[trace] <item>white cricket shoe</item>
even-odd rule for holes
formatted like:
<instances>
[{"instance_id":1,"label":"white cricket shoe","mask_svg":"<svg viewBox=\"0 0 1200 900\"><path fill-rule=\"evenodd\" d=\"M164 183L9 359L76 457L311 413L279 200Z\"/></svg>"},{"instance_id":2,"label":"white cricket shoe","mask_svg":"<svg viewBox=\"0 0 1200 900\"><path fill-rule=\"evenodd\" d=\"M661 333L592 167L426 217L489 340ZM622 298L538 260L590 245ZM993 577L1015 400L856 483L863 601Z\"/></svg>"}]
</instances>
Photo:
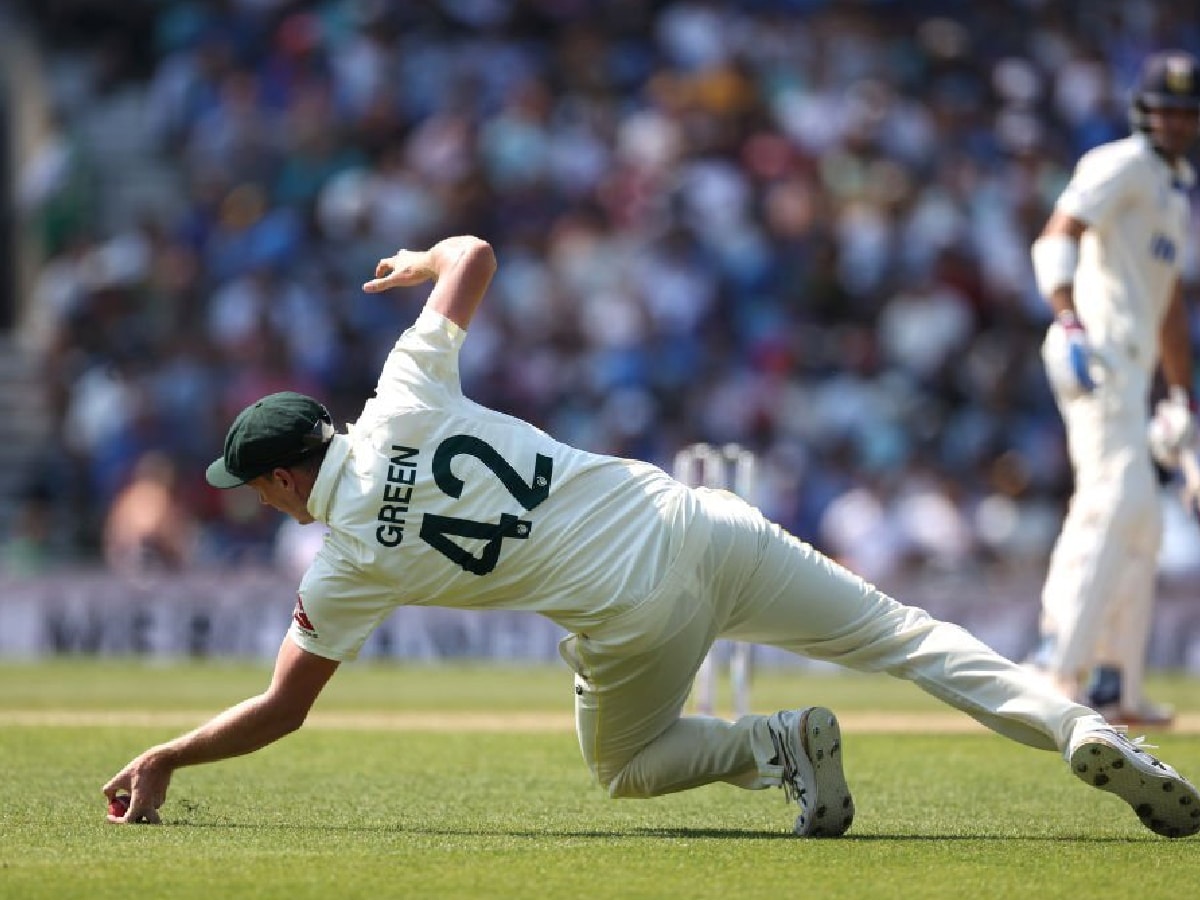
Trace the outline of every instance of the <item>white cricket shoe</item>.
<instances>
[{"instance_id":1,"label":"white cricket shoe","mask_svg":"<svg viewBox=\"0 0 1200 900\"><path fill-rule=\"evenodd\" d=\"M853 799L843 773L840 728L836 717L828 708L810 707L802 710L784 710L770 716L767 723L776 752L776 759L783 767L782 786L788 798L796 802L800 808L793 830L797 836L836 837L843 835L851 825L854 815Z\"/></svg>"},{"instance_id":2,"label":"white cricket shoe","mask_svg":"<svg viewBox=\"0 0 1200 900\"><path fill-rule=\"evenodd\" d=\"M1133 742L1116 729L1100 729L1085 734L1070 752L1070 764L1075 775L1089 785L1114 794L1130 805L1146 828L1164 837L1175 838L1193 835L1200 831L1200 794L1193 785L1170 766L1160 761L1142 748L1140 738Z\"/></svg>"}]
</instances>

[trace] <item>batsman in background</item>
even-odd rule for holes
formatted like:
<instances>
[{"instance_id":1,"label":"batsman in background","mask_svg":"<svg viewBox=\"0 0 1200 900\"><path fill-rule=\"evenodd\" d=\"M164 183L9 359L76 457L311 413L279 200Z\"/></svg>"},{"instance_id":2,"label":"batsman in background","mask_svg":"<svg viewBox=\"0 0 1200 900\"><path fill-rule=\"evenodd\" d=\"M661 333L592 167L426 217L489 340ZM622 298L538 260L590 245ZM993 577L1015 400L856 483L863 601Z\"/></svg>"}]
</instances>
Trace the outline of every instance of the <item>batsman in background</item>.
<instances>
[{"instance_id":1,"label":"batsman in background","mask_svg":"<svg viewBox=\"0 0 1200 900\"><path fill-rule=\"evenodd\" d=\"M796 835L840 837L851 825L855 808L844 774L840 726L833 712L817 705L727 720L682 714L695 674L715 640L721 637L772 644L800 654L905 678L1011 739L1062 754L1077 777L1128 802L1148 829L1171 838L1200 832L1200 795L1185 778L1110 727L1101 717L994 652L962 629L895 601L789 534L733 493L686 486L651 464L589 453L562 444L527 422L480 406L462 394L458 358L469 326L497 266L489 244L466 236L445 239L426 252L404 250L379 262L367 293L436 281L422 312L394 346L359 420L341 435L317 400L293 392L269 395L239 413L206 477L219 488L249 485L263 502L303 523L322 521L330 528L325 543L300 583L298 603L268 688L191 732L141 753L102 787L110 802L130 791L127 811L110 822L157 822L174 770L255 751L299 728L341 661L352 659L376 626L402 603L540 612L568 631L560 652L573 672L578 744L595 779L615 798L648 798L719 781L754 790L778 785L796 805Z\"/></svg>"},{"instance_id":2,"label":"batsman in background","mask_svg":"<svg viewBox=\"0 0 1200 900\"><path fill-rule=\"evenodd\" d=\"M1179 275L1188 237L1189 198L1195 175L1185 156L1200 131L1200 69L1192 55L1166 51L1146 59L1131 104L1132 135L1084 154L1031 252L1037 283L1056 315L1042 346L1044 363L1065 425L1076 486L1052 556L1042 595L1042 643L1033 660L1063 692L1098 709L1113 723L1149 726L1169 725L1174 714L1145 697L1143 680L1162 530L1158 483L1150 458L1185 474L1185 498L1195 513L1195 405L1188 317ZM1147 413L1158 366L1168 389L1147 429Z\"/></svg>"}]
</instances>

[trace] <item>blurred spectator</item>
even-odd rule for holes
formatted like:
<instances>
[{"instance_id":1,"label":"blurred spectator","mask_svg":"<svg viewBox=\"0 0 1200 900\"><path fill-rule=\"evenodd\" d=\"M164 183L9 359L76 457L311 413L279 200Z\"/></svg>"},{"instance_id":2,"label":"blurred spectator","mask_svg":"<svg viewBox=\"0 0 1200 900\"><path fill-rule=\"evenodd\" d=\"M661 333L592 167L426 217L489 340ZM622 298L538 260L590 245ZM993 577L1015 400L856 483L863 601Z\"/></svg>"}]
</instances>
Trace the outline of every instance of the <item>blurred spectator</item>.
<instances>
[{"instance_id":1,"label":"blurred spectator","mask_svg":"<svg viewBox=\"0 0 1200 900\"><path fill-rule=\"evenodd\" d=\"M47 111L41 133L34 138L34 146L17 176L16 200L21 213L34 230L43 252L50 257L62 252L77 235L90 230L91 219L95 214L86 163L78 142L72 140L53 111Z\"/></svg>"},{"instance_id":2,"label":"blurred spectator","mask_svg":"<svg viewBox=\"0 0 1200 900\"><path fill-rule=\"evenodd\" d=\"M874 485L864 479L832 500L824 510L820 522L818 538L836 560L872 583L881 584L890 582L903 572L906 566L905 538L886 507L891 498L883 485Z\"/></svg>"},{"instance_id":3,"label":"blurred spectator","mask_svg":"<svg viewBox=\"0 0 1200 900\"><path fill-rule=\"evenodd\" d=\"M274 565L291 582L297 586L324 542L329 528L323 523L317 522L302 526L290 518L286 518L280 525L276 535L274 549Z\"/></svg>"},{"instance_id":4,"label":"blurred spectator","mask_svg":"<svg viewBox=\"0 0 1200 900\"><path fill-rule=\"evenodd\" d=\"M368 298L356 291L379 257L461 231L487 237L504 263L462 362L465 390L484 404L516 413L583 447L667 463L682 443L737 441L760 454L770 514L802 536L884 580L912 564L939 570L1045 559L1070 486L1062 429L1033 351L1048 315L1035 290L1026 251L1081 151L1124 131L1127 90L1138 60L1160 43L1200 50L1200 32L1187 6L1104 0L1080 6L1013 0L847 4L816 0L611 0L384 3L371 0L125 4L18 2L41 35L56 106L23 175L26 223L47 235L28 325L55 391L56 441L73 456L75 485L62 493L83 550L100 544L87 503L107 504L141 452L163 449L187 472L199 472L244 399L284 386L329 398L336 415L361 408L384 354L415 313L420 297ZM278 520L252 507L188 491L204 562L270 558ZM1190 247L1186 288L1194 296L1199 272Z\"/></svg>"},{"instance_id":5,"label":"blurred spectator","mask_svg":"<svg viewBox=\"0 0 1200 900\"><path fill-rule=\"evenodd\" d=\"M50 571L67 559L66 549L56 537L53 498L49 491L34 487L22 496L14 516L14 522L7 537L0 545L0 572L15 576L34 576Z\"/></svg>"},{"instance_id":6,"label":"blurred spectator","mask_svg":"<svg viewBox=\"0 0 1200 900\"><path fill-rule=\"evenodd\" d=\"M104 555L109 568L121 573L135 575L149 571L181 569L190 564L195 555L196 529L192 514L178 499L178 487L174 463L164 454L150 451L138 459L129 482L117 495L111 505L104 526Z\"/></svg>"}]
</instances>

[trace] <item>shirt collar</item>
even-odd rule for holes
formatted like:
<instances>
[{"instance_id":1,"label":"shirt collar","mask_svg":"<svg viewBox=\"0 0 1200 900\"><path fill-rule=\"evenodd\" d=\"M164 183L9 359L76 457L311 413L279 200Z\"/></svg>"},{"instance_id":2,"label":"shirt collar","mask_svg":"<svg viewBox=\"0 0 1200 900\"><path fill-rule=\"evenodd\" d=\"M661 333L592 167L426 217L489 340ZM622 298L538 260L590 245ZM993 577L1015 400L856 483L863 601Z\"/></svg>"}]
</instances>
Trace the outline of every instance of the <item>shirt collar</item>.
<instances>
[{"instance_id":1,"label":"shirt collar","mask_svg":"<svg viewBox=\"0 0 1200 900\"><path fill-rule=\"evenodd\" d=\"M330 442L307 502L308 511L318 521L328 524L329 509L335 489L351 447L350 441L346 435L335 434Z\"/></svg>"}]
</instances>

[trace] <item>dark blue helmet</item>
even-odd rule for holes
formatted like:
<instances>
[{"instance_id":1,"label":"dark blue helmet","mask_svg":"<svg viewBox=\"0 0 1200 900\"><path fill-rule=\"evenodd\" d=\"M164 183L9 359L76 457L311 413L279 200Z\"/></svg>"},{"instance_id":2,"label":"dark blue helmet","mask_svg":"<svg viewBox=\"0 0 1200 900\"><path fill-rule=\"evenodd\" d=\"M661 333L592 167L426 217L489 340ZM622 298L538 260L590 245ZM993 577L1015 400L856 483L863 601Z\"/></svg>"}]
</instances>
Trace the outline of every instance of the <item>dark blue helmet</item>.
<instances>
[{"instance_id":1,"label":"dark blue helmet","mask_svg":"<svg viewBox=\"0 0 1200 900\"><path fill-rule=\"evenodd\" d=\"M1200 110L1200 66L1195 57L1185 51L1173 50L1156 53L1148 57L1144 63L1133 94L1130 114L1133 127L1138 130L1146 130L1146 112L1157 109L1189 109Z\"/></svg>"}]
</instances>

